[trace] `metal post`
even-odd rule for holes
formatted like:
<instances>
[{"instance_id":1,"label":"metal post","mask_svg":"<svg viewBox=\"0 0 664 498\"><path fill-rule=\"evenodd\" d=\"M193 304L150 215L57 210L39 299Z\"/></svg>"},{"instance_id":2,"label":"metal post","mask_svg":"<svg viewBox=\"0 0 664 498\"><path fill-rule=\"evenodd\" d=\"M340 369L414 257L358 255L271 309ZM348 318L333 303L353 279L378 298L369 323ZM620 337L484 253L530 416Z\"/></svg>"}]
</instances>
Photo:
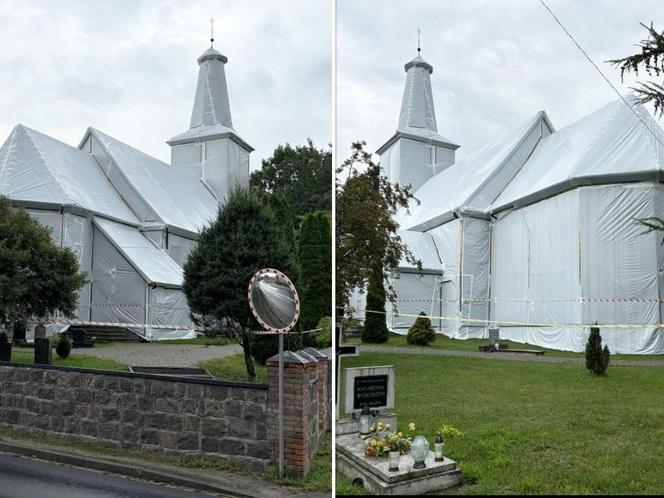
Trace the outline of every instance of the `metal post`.
<instances>
[{"instance_id":1,"label":"metal post","mask_svg":"<svg viewBox=\"0 0 664 498\"><path fill-rule=\"evenodd\" d=\"M280 478L284 478L284 404L283 399L284 395L283 391L284 373L284 363L283 359L284 347L284 343L283 334L279 334L279 388L278 386L279 394L279 417L278 421L279 445L279 474Z\"/></svg>"}]
</instances>

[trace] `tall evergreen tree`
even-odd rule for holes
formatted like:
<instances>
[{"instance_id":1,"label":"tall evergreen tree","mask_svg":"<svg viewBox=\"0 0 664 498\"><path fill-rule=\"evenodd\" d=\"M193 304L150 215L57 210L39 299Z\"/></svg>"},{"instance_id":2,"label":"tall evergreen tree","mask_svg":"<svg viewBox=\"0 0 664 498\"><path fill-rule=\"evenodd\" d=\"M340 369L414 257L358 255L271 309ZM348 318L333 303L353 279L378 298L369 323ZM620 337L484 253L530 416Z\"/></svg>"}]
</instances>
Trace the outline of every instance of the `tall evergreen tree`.
<instances>
[{"instance_id":1,"label":"tall evergreen tree","mask_svg":"<svg viewBox=\"0 0 664 498\"><path fill-rule=\"evenodd\" d=\"M329 214L323 211L317 211L304 216L301 223L298 240L298 255L301 272L301 287L300 287L302 306L300 323L302 330L310 330L316 328L320 319L331 314L332 273L331 224Z\"/></svg>"},{"instance_id":2,"label":"tall evergreen tree","mask_svg":"<svg viewBox=\"0 0 664 498\"><path fill-rule=\"evenodd\" d=\"M71 249L58 247L54 244L48 229L33 218L25 209L12 207L8 199L0 196L0 320L7 322L23 322L30 318L43 318L50 314L58 312L68 317L73 316L77 308L79 290L86 282L86 276L79 271L78 259Z\"/></svg>"},{"instance_id":3,"label":"tall evergreen tree","mask_svg":"<svg viewBox=\"0 0 664 498\"><path fill-rule=\"evenodd\" d=\"M255 272L266 267L273 267L287 274L292 273L294 266L292 255L287 240L274 212L256 193L241 188L232 192L220 210L215 221L201 232L199 243L192 252L184 267L184 289L194 321L199 324L218 328L222 334L237 339L243 346L245 363L249 381L255 380L255 372L251 355L250 340L251 331L259 329L249 306L247 292L249 281Z\"/></svg>"},{"instance_id":4,"label":"tall evergreen tree","mask_svg":"<svg viewBox=\"0 0 664 498\"><path fill-rule=\"evenodd\" d=\"M383 269L377 260L374 270L370 275L368 279L366 305L366 310L364 324L361 338L363 342L370 343L383 343L388 341L389 337L389 333L386 322L385 310L386 300L386 294L384 280Z\"/></svg>"}]
</instances>

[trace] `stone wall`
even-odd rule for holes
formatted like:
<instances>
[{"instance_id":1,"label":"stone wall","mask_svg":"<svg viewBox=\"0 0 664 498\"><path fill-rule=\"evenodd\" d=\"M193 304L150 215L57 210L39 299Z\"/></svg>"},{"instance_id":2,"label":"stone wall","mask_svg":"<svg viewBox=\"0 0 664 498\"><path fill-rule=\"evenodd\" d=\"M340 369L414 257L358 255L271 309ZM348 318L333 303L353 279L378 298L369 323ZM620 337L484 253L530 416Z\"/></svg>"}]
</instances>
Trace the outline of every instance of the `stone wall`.
<instances>
[{"instance_id":1,"label":"stone wall","mask_svg":"<svg viewBox=\"0 0 664 498\"><path fill-rule=\"evenodd\" d=\"M285 469L289 474L304 475L310 471L311 464L329 423L331 404L329 383L331 382L328 357L315 349L309 348L300 351L284 353L284 396L285 402L284 445ZM269 389L268 398L268 410L270 414L269 432L273 437L274 448L278 453L278 354L267 361Z\"/></svg>"},{"instance_id":2,"label":"stone wall","mask_svg":"<svg viewBox=\"0 0 664 498\"><path fill-rule=\"evenodd\" d=\"M189 379L143 374L2 363L0 367L0 427L38 434L66 435L81 440L92 440L116 447L159 451L168 454L195 455L206 457L223 457L246 469L265 472L276 454L273 448L274 441L268 435L268 426L274 424L267 409L268 386L202 379Z\"/></svg>"}]
</instances>

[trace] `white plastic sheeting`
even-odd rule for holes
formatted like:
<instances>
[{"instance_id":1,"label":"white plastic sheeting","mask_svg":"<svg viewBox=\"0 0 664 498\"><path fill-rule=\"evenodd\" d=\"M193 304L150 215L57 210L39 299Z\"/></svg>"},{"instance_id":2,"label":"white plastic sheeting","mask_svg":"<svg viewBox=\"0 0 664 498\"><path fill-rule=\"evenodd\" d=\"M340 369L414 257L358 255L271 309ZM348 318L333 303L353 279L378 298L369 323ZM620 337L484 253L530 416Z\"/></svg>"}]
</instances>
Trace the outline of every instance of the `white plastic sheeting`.
<instances>
[{"instance_id":1,"label":"white plastic sheeting","mask_svg":"<svg viewBox=\"0 0 664 498\"><path fill-rule=\"evenodd\" d=\"M180 287L183 282L183 275L182 268L170 258L166 252L157 248L150 240L142 235L138 230L125 225L100 218L95 218L94 223L108 238L112 243L135 267L148 283L162 284L168 286Z\"/></svg>"},{"instance_id":2,"label":"white plastic sheeting","mask_svg":"<svg viewBox=\"0 0 664 498\"><path fill-rule=\"evenodd\" d=\"M632 97L628 97L632 110L620 99L613 102L575 123L560 130L544 139L514 179L493 204L492 209L496 211L508 206L521 205L572 187L583 180L585 184L607 183L611 180L618 181L632 181L637 178L644 179L641 175L651 173L650 178L655 179L664 168L664 134L645 108ZM659 141L653 135L658 135Z\"/></svg>"},{"instance_id":3,"label":"white plastic sheeting","mask_svg":"<svg viewBox=\"0 0 664 498\"><path fill-rule=\"evenodd\" d=\"M90 132L103 148L105 155L98 158L111 183L122 191L130 190L136 193L142 201L140 210L149 213L155 213L158 219L142 219L150 222L157 221L192 232L197 232L212 221L217 215L218 203L212 194L201 182L166 164L95 129L90 129ZM126 201L131 202L132 196L128 196ZM151 209L146 210L144 204ZM127 183L133 188L128 189Z\"/></svg>"},{"instance_id":4,"label":"white plastic sheeting","mask_svg":"<svg viewBox=\"0 0 664 498\"><path fill-rule=\"evenodd\" d=\"M492 303L492 320L539 324L561 324L561 327L501 327L501 336L515 340L563 350L583 351L588 331L563 325L568 324L593 324L645 325L641 329L601 327L603 339L614 353L663 353L664 347L662 332L646 325L660 323L661 235L643 234L633 219L653 215L664 206L664 187L653 184L638 184L583 187L519 209L498 220L494 228L492 268L492 293L499 301Z\"/></svg>"},{"instance_id":5,"label":"white plastic sheeting","mask_svg":"<svg viewBox=\"0 0 664 498\"><path fill-rule=\"evenodd\" d=\"M53 206L71 206L134 224L140 222L106 179L92 157L84 152L22 125L17 125L0 150L0 195L4 195L13 200Z\"/></svg>"},{"instance_id":6,"label":"white plastic sheeting","mask_svg":"<svg viewBox=\"0 0 664 498\"><path fill-rule=\"evenodd\" d=\"M430 271L442 273L442 265L433 239L431 235L423 232L406 231L402 231L398 233L403 243L407 245L415 259L421 262L422 271ZM404 257L398 266L401 268L410 268L417 271L417 265L408 262Z\"/></svg>"},{"instance_id":7,"label":"white plastic sheeting","mask_svg":"<svg viewBox=\"0 0 664 498\"><path fill-rule=\"evenodd\" d=\"M537 143L541 134L550 132L548 122L544 113L539 113L525 123L506 135L494 141L434 176L417 190L414 195L421 203L410 208L410 215L403 210L399 214L397 220L402 227L411 229L416 228L420 230L431 228L450 219L454 211L470 208L480 211L487 211L493 199L490 192L503 187L511 180ZM489 190L481 196L483 187ZM402 163L402 168L408 167ZM498 195L499 191L492 195Z\"/></svg>"}]
</instances>

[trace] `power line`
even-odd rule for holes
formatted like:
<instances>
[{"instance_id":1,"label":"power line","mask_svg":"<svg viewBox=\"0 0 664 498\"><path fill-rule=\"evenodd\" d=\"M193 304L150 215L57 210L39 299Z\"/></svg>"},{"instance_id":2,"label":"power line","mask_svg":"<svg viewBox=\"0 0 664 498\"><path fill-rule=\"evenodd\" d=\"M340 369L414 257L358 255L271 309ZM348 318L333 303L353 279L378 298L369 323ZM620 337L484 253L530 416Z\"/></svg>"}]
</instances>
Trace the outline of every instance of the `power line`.
<instances>
[{"instance_id":1,"label":"power line","mask_svg":"<svg viewBox=\"0 0 664 498\"><path fill-rule=\"evenodd\" d=\"M539 0L540 2L546 9L557 23L564 31L576 46L602 77L639 120L653 136L663 148L664 144L657 135L647 124L620 92L603 73L586 52L575 39L556 16L549 7L543 0Z\"/></svg>"}]
</instances>

